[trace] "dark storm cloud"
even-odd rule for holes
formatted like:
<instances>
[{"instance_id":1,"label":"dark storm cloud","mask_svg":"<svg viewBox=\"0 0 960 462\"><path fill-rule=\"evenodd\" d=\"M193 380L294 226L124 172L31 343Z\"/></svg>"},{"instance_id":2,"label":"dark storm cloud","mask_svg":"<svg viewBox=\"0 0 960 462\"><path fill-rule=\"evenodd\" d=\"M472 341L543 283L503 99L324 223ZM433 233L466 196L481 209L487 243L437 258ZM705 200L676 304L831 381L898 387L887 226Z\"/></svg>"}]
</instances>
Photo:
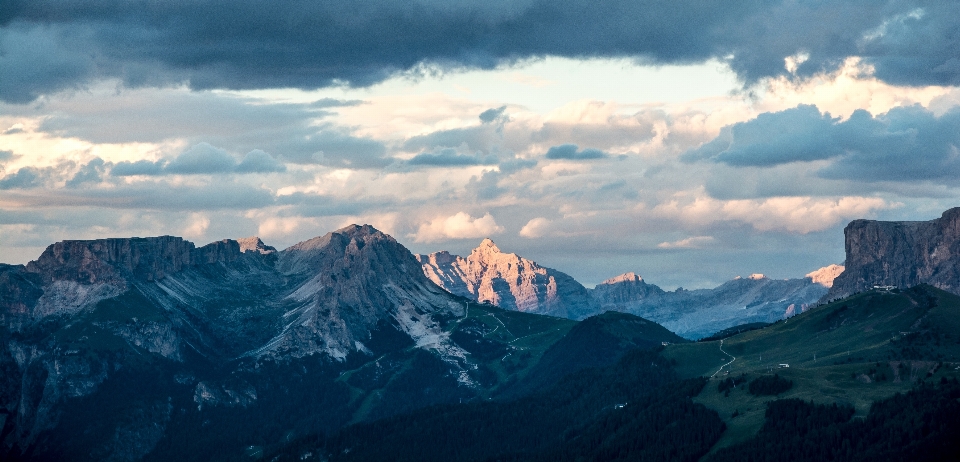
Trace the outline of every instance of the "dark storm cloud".
<instances>
[{"instance_id":1,"label":"dark storm cloud","mask_svg":"<svg viewBox=\"0 0 960 462\"><path fill-rule=\"evenodd\" d=\"M546 158L551 159L584 160L601 159L609 156L603 152L596 149L588 149L578 150L578 146L573 144L565 144L563 145L551 147L546 154Z\"/></svg>"},{"instance_id":2,"label":"dark storm cloud","mask_svg":"<svg viewBox=\"0 0 960 462\"><path fill-rule=\"evenodd\" d=\"M831 160L830 164L820 169L816 175L826 179L845 179L866 182L884 181L909 182L925 180L954 184L960 183L960 109L954 109L939 116L920 106L899 107L877 117L858 109L844 122L821 113L814 106L801 105L796 108L774 113L763 114L752 120L724 128L718 138L681 156L686 161L710 160L736 167L773 167L796 162Z\"/></svg>"},{"instance_id":3,"label":"dark storm cloud","mask_svg":"<svg viewBox=\"0 0 960 462\"><path fill-rule=\"evenodd\" d=\"M747 84L766 76L785 74L784 58L804 51L810 58L795 70L801 76L835 68L846 56L863 55L884 80L914 85L960 83L960 63L957 58L960 5L954 2L929 2L920 0L795 2L791 1L613 1L559 0L444 2L439 1L395 2L364 0L349 2L292 1L280 4L246 0L203 0L192 2L14 0L4 2L0 19L0 98L12 102L28 102L45 93L79 87L97 78L115 77L134 87L187 83L193 88L313 88L346 84L363 87L404 72L435 69L489 68L523 59L553 55L571 57L632 57L647 63L693 63L712 58L725 59Z\"/></svg>"}]
</instances>

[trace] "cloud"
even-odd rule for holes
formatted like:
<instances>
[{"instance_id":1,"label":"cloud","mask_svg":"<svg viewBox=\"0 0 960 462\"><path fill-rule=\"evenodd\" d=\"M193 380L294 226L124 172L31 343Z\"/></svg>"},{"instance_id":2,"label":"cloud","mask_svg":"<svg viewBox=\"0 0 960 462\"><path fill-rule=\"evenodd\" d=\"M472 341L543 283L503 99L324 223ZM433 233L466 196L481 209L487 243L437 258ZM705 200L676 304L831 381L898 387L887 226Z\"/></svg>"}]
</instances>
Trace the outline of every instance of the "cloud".
<instances>
[{"instance_id":1,"label":"cloud","mask_svg":"<svg viewBox=\"0 0 960 462\"><path fill-rule=\"evenodd\" d=\"M492 215L488 213L481 217L475 218L464 212L458 212L457 214L447 217L439 217L427 223L421 224L416 233L412 236L416 242L434 242L453 239L480 238L502 233L505 229L498 225Z\"/></svg>"},{"instance_id":2,"label":"cloud","mask_svg":"<svg viewBox=\"0 0 960 462\"><path fill-rule=\"evenodd\" d=\"M21 168L15 173L10 174L0 179L0 190L13 189L25 189L34 187L39 185L40 173L36 168L28 167Z\"/></svg>"},{"instance_id":3,"label":"cloud","mask_svg":"<svg viewBox=\"0 0 960 462\"><path fill-rule=\"evenodd\" d=\"M769 166L798 161L809 161L830 158L843 152L831 135L838 120L820 112L814 105L800 105L794 108L778 112L761 114L754 119L725 127L717 138L699 147L684 154L681 159L687 161L708 159L736 166Z\"/></svg>"},{"instance_id":4,"label":"cloud","mask_svg":"<svg viewBox=\"0 0 960 462\"><path fill-rule=\"evenodd\" d=\"M393 158L388 156L386 147L383 143L369 138L357 137L334 130L328 130L317 133L303 136L295 140L275 143L275 148L282 153L282 159L288 162L300 164L316 164L339 168L360 169L371 169L382 168L394 162Z\"/></svg>"},{"instance_id":5,"label":"cloud","mask_svg":"<svg viewBox=\"0 0 960 462\"><path fill-rule=\"evenodd\" d=\"M417 155L406 162L408 165L421 166L448 167L477 166L475 165L493 165L497 163L498 159L494 156L490 155L486 156L478 155L465 155L457 153L456 150L447 148L435 153L422 153Z\"/></svg>"},{"instance_id":6,"label":"cloud","mask_svg":"<svg viewBox=\"0 0 960 462\"><path fill-rule=\"evenodd\" d=\"M214 0L163 3L147 8L128 2L74 2L68 7L54 0L14 0L4 4L0 42L0 94L5 101L24 103L55 91L80 88L93 81L118 77L129 87L187 85L194 89L315 88L345 85L367 86L391 77L463 69L490 69L531 57L627 57L653 64L680 64L724 59L746 84L771 76L807 77L837 68L847 56L861 56L874 66L880 79L911 85L954 85L960 82L960 70L955 51L960 47L955 32L960 16L960 6L952 2L929 3L918 9L914 1L826 1L813 6L800 2L705 2L690 0L652 3L621 0L597 3L578 0L506 2L384 2L365 0L346 3L299 0L278 5L242 0L227 4ZM808 59L785 66L785 59L801 53Z\"/></svg>"},{"instance_id":7,"label":"cloud","mask_svg":"<svg viewBox=\"0 0 960 462\"><path fill-rule=\"evenodd\" d=\"M658 248L665 249L699 249L714 242L716 240L711 236L695 236L671 242L663 242L657 245Z\"/></svg>"},{"instance_id":8,"label":"cloud","mask_svg":"<svg viewBox=\"0 0 960 462\"><path fill-rule=\"evenodd\" d=\"M578 150L578 146L573 144L566 144L552 147L546 152L546 158L551 159L584 160L599 159L609 157L603 152L596 149L588 149Z\"/></svg>"},{"instance_id":9,"label":"cloud","mask_svg":"<svg viewBox=\"0 0 960 462\"><path fill-rule=\"evenodd\" d=\"M476 152L490 153L502 143L502 136L494 124L484 124L479 126L440 130L428 134L411 137L403 143L401 150L411 152L444 148L451 148Z\"/></svg>"},{"instance_id":10,"label":"cloud","mask_svg":"<svg viewBox=\"0 0 960 462\"><path fill-rule=\"evenodd\" d=\"M503 114L506 110L506 106L500 106L502 107L488 109L482 112L479 116L479 118L483 124L491 123L498 120L498 119L503 120Z\"/></svg>"},{"instance_id":11,"label":"cloud","mask_svg":"<svg viewBox=\"0 0 960 462\"><path fill-rule=\"evenodd\" d=\"M246 154L244 158L233 170L238 173L258 173L283 172L287 169L284 165L262 150L253 150Z\"/></svg>"},{"instance_id":12,"label":"cloud","mask_svg":"<svg viewBox=\"0 0 960 462\"><path fill-rule=\"evenodd\" d=\"M24 132L24 127L22 123L15 123L7 129L2 132L3 135L8 135L22 133Z\"/></svg>"},{"instance_id":13,"label":"cloud","mask_svg":"<svg viewBox=\"0 0 960 462\"><path fill-rule=\"evenodd\" d=\"M224 150L213 146L206 142L195 145L179 155L164 168L165 173L186 174L200 174L223 173L232 171L236 166L236 160Z\"/></svg>"},{"instance_id":14,"label":"cloud","mask_svg":"<svg viewBox=\"0 0 960 462\"><path fill-rule=\"evenodd\" d=\"M904 182L929 181L957 184L960 177L960 108L954 108L939 116L918 105L894 108L876 117L863 110L855 110L846 121L820 112L815 106L801 105L784 111L762 114L751 120L725 127L717 138L683 154L680 158L687 162L708 160L738 167L772 167L793 162L830 161L815 172L821 178L872 182L881 181Z\"/></svg>"},{"instance_id":15,"label":"cloud","mask_svg":"<svg viewBox=\"0 0 960 462\"><path fill-rule=\"evenodd\" d=\"M66 187L77 187L86 183L97 183L102 180L102 176L106 169L106 163L98 157L83 165L75 175L65 183Z\"/></svg>"},{"instance_id":16,"label":"cloud","mask_svg":"<svg viewBox=\"0 0 960 462\"><path fill-rule=\"evenodd\" d=\"M549 219L538 217L530 220L523 226L519 232L519 236L533 239L543 237L550 230L552 223Z\"/></svg>"},{"instance_id":17,"label":"cloud","mask_svg":"<svg viewBox=\"0 0 960 462\"><path fill-rule=\"evenodd\" d=\"M183 231L183 236L192 239L199 239L205 237L207 231L210 226L210 220L208 216L202 213L195 212L190 214L187 226Z\"/></svg>"},{"instance_id":18,"label":"cloud","mask_svg":"<svg viewBox=\"0 0 960 462\"><path fill-rule=\"evenodd\" d=\"M253 150L246 154L241 162L237 163L236 159L224 149L213 146L205 142L201 142L189 148L169 162L162 159L154 162L143 160L133 162L125 161L119 162L112 166L110 173L114 176L132 176L139 175L154 176L174 174L180 174L193 175L198 174L259 173L282 172L287 169L284 165L262 150Z\"/></svg>"},{"instance_id":19,"label":"cloud","mask_svg":"<svg viewBox=\"0 0 960 462\"><path fill-rule=\"evenodd\" d=\"M13 151L7 150L0 150L0 162L15 159L13 158L19 157L14 154Z\"/></svg>"},{"instance_id":20,"label":"cloud","mask_svg":"<svg viewBox=\"0 0 960 462\"><path fill-rule=\"evenodd\" d=\"M659 218L677 220L695 228L705 228L724 221L738 221L749 225L759 231L772 231L804 234L824 230L836 225L843 220L867 217L876 211L893 208L898 205L890 203L881 198L852 196L835 199L826 199L807 197L778 197L763 199L721 201L713 198L700 196L691 201L672 200L659 204L652 209L652 215Z\"/></svg>"},{"instance_id":21,"label":"cloud","mask_svg":"<svg viewBox=\"0 0 960 462\"><path fill-rule=\"evenodd\" d=\"M274 205L276 201L273 192L268 189L230 181L220 181L197 185L187 184L179 184L151 180L128 184L122 183L111 187L44 190L34 190L18 194L8 192L2 197L6 203L22 207L91 207L101 209L139 209L173 211L224 210L242 210L255 209Z\"/></svg>"},{"instance_id":22,"label":"cloud","mask_svg":"<svg viewBox=\"0 0 960 462\"><path fill-rule=\"evenodd\" d=\"M142 160L132 162L128 161L122 161L117 163L111 168L110 173L113 176L126 176L145 175L149 176L162 175L166 161L162 160L154 162Z\"/></svg>"}]
</instances>

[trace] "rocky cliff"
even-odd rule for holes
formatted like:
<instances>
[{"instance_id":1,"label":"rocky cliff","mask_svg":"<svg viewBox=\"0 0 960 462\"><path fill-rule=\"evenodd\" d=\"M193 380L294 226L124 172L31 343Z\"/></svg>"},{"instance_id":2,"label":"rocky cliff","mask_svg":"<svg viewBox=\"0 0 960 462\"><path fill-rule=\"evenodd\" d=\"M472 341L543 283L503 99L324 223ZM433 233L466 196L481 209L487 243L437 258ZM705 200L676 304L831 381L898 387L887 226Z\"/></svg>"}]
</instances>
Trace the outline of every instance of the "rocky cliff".
<instances>
[{"instance_id":1,"label":"rocky cliff","mask_svg":"<svg viewBox=\"0 0 960 462\"><path fill-rule=\"evenodd\" d=\"M846 257L845 270L837 278L825 299L841 298L854 293L870 289L875 285L905 288L919 284L926 283L956 294L960 293L960 208L954 208L944 212L940 218L921 222L888 222L868 220L854 220L844 228Z\"/></svg>"},{"instance_id":2,"label":"rocky cliff","mask_svg":"<svg viewBox=\"0 0 960 462\"><path fill-rule=\"evenodd\" d=\"M567 274L553 269L542 267L535 262L511 253L503 253L491 239L485 239L466 258L443 251L417 257L427 277L436 284L455 294L483 303L488 302L504 309L578 319L583 319L598 312L588 290Z\"/></svg>"}]
</instances>

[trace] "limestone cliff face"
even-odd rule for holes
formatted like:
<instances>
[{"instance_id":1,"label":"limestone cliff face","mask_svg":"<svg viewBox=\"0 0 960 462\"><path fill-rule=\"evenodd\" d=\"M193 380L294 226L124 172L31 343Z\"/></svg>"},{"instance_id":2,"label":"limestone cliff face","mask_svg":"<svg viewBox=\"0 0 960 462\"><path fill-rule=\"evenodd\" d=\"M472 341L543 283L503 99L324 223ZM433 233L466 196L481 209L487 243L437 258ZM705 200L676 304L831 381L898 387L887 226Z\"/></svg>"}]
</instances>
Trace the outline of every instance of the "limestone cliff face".
<instances>
[{"instance_id":1,"label":"limestone cliff face","mask_svg":"<svg viewBox=\"0 0 960 462\"><path fill-rule=\"evenodd\" d=\"M512 253L503 253L491 239L485 239L466 258L450 254L445 251L417 257L427 277L435 283L453 293L480 302L488 302L505 309L564 317L572 319L582 319L596 313L596 305L591 298L588 290L567 274L545 267Z\"/></svg>"},{"instance_id":2,"label":"limestone cliff face","mask_svg":"<svg viewBox=\"0 0 960 462\"><path fill-rule=\"evenodd\" d=\"M960 294L960 219L960 208L954 208L944 212L940 218L923 222L888 222L868 220L854 220L844 229L846 258L845 271L836 278L826 299L840 298L881 285L908 287L923 283L927 283L953 293Z\"/></svg>"}]
</instances>

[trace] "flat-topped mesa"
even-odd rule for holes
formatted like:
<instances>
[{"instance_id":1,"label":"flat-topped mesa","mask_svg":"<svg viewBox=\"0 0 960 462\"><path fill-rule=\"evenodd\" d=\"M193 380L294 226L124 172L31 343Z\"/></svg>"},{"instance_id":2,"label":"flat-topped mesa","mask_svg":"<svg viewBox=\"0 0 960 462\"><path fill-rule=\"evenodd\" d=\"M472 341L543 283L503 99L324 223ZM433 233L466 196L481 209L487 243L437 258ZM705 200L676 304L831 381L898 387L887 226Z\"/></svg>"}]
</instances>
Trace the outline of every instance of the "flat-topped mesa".
<instances>
[{"instance_id":1,"label":"flat-topped mesa","mask_svg":"<svg viewBox=\"0 0 960 462\"><path fill-rule=\"evenodd\" d=\"M45 282L64 280L86 283L117 281L129 276L150 281L160 279L194 265L235 261L241 253L239 244L232 240L222 240L197 248L193 243L174 236L115 238L92 240L66 240L48 246L38 259L27 264L26 268L28 272L39 274Z\"/></svg>"},{"instance_id":2,"label":"flat-topped mesa","mask_svg":"<svg viewBox=\"0 0 960 462\"><path fill-rule=\"evenodd\" d=\"M927 221L909 221L889 222L869 220L854 220L844 228L846 258L845 269L833 282L833 286L823 300L840 298L878 286L909 287L925 283L956 294L960 294L960 208L953 208L944 212L940 218Z\"/></svg>"}]
</instances>

